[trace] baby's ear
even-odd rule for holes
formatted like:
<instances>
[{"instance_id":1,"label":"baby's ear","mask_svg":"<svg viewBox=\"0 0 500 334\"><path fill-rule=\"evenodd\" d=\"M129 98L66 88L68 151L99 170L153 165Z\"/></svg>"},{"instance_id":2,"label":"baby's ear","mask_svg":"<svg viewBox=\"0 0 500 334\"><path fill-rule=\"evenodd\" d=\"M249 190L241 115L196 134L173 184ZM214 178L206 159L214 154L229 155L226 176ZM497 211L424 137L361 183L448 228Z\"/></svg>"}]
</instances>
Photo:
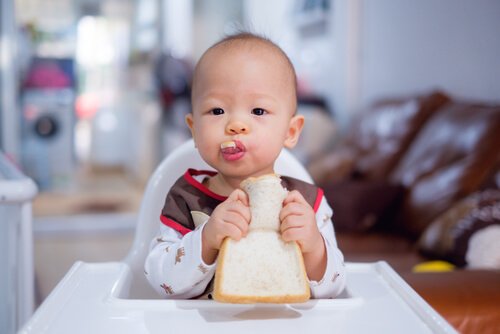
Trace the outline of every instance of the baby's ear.
<instances>
[{"instance_id":1,"label":"baby's ear","mask_svg":"<svg viewBox=\"0 0 500 334\"><path fill-rule=\"evenodd\" d=\"M193 129L193 125L194 123L193 119L193 115L192 113L188 113L185 117L185 121L187 125L191 131L192 133Z\"/></svg>"},{"instance_id":2,"label":"baby's ear","mask_svg":"<svg viewBox=\"0 0 500 334\"><path fill-rule=\"evenodd\" d=\"M290 120L286 138L285 139L284 146L287 148L293 148L297 143L304 125L304 117L301 115L295 115Z\"/></svg>"},{"instance_id":3,"label":"baby's ear","mask_svg":"<svg viewBox=\"0 0 500 334\"><path fill-rule=\"evenodd\" d=\"M197 147L195 135L194 128L194 124L193 115L192 113L188 113L185 118L185 121L191 132L192 136L193 140L194 138L195 147Z\"/></svg>"}]
</instances>

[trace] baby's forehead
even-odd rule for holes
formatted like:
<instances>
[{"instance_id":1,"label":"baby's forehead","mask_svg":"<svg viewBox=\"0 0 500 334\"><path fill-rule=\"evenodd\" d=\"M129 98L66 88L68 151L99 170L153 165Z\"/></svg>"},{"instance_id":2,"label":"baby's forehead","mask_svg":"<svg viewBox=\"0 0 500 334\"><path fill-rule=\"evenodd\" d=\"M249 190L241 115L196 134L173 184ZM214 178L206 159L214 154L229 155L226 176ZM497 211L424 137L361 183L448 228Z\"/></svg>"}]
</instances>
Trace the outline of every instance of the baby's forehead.
<instances>
[{"instance_id":1,"label":"baby's forehead","mask_svg":"<svg viewBox=\"0 0 500 334\"><path fill-rule=\"evenodd\" d=\"M283 74L290 77L292 85L296 86L296 77L294 67L284 52L272 42L258 38L246 38L244 39L237 39L224 41L213 46L204 53L196 66L193 80L193 84L197 81L197 77L202 73L199 72L204 72L204 68L210 67L215 63L224 64L229 57L247 56L248 55L257 59L273 64L275 64L283 69Z\"/></svg>"}]
</instances>

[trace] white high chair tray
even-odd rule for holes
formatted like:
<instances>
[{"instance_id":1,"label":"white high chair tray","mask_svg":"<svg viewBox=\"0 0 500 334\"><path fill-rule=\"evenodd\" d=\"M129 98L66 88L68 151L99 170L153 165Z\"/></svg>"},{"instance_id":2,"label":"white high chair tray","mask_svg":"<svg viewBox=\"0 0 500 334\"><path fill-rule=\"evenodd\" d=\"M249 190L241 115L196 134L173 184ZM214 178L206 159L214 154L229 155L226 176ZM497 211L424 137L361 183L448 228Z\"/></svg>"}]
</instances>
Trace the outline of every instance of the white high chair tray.
<instances>
[{"instance_id":1,"label":"white high chair tray","mask_svg":"<svg viewBox=\"0 0 500 334\"><path fill-rule=\"evenodd\" d=\"M314 300L301 304L256 304L246 305L224 304L209 300L151 300L127 299L131 276L128 266L123 262L89 264L78 261L19 333L35 333L192 333L202 331L206 333L269 333L284 332L288 334L297 333L457 333L454 329L436 312L385 262L367 263L347 263L347 287L343 298Z\"/></svg>"}]
</instances>

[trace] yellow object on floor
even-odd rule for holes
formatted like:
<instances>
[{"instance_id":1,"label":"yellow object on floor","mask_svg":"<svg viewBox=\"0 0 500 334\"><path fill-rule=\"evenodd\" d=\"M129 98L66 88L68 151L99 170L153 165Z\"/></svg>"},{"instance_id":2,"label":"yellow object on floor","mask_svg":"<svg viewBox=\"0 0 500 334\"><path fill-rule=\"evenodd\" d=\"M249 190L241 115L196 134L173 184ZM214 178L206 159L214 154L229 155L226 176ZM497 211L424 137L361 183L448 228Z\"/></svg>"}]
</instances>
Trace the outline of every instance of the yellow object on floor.
<instances>
[{"instance_id":1,"label":"yellow object on floor","mask_svg":"<svg viewBox=\"0 0 500 334\"><path fill-rule=\"evenodd\" d=\"M439 260L435 260L437 261L430 261L421 263L414 266L412 271L417 273L426 272L442 272L453 271L455 267L456 266L448 262Z\"/></svg>"}]
</instances>

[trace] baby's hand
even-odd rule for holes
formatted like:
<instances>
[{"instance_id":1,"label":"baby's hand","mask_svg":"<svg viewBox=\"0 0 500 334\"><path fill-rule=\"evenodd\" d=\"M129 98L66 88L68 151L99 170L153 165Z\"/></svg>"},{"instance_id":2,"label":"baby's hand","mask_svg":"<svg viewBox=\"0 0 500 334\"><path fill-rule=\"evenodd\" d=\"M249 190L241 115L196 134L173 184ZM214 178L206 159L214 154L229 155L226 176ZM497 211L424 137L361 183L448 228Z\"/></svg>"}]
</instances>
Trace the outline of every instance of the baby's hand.
<instances>
[{"instance_id":1,"label":"baby's hand","mask_svg":"<svg viewBox=\"0 0 500 334\"><path fill-rule=\"evenodd\" d=\"M280 213L281 227L282 238L286 241L296 241L300 247L304 258L304 263L308 276L310 280L319 281L323 276L326 269L326 253L325 244L316 223L315 214L312 208L298 191L294 190L289 193L283 204L284 206Z\"/></svg>"},{"instance_id":2,"label":"baby's hand","mask_svg":"<svg viewBox=\"0 0 500 334\"><path fill-rule=\"evenodd\" d=\"M224 238L229 237L235 240L239 240L247 234L249 223L251 219L251 215L247 195L240 189L236 189L231 193L227 199L216 207L203 230L203 246L213 251L218 251L222 244Z\"/></svg>"},{"instance_id":3,"label":"baby's hand","mask_svg":"<svg viewBox=\"0 0 500 334\"><path fill-rule=\"evenodd\" d=\"M294 191L289 192L283 203L283 207L280 213L281 229L281 234L284 241L296 241L300 247L303 254L312 252L323 246L323 240L316 223L315 214L312 208L298 191L294 190Z\"/></svg>"}]
</instances>

